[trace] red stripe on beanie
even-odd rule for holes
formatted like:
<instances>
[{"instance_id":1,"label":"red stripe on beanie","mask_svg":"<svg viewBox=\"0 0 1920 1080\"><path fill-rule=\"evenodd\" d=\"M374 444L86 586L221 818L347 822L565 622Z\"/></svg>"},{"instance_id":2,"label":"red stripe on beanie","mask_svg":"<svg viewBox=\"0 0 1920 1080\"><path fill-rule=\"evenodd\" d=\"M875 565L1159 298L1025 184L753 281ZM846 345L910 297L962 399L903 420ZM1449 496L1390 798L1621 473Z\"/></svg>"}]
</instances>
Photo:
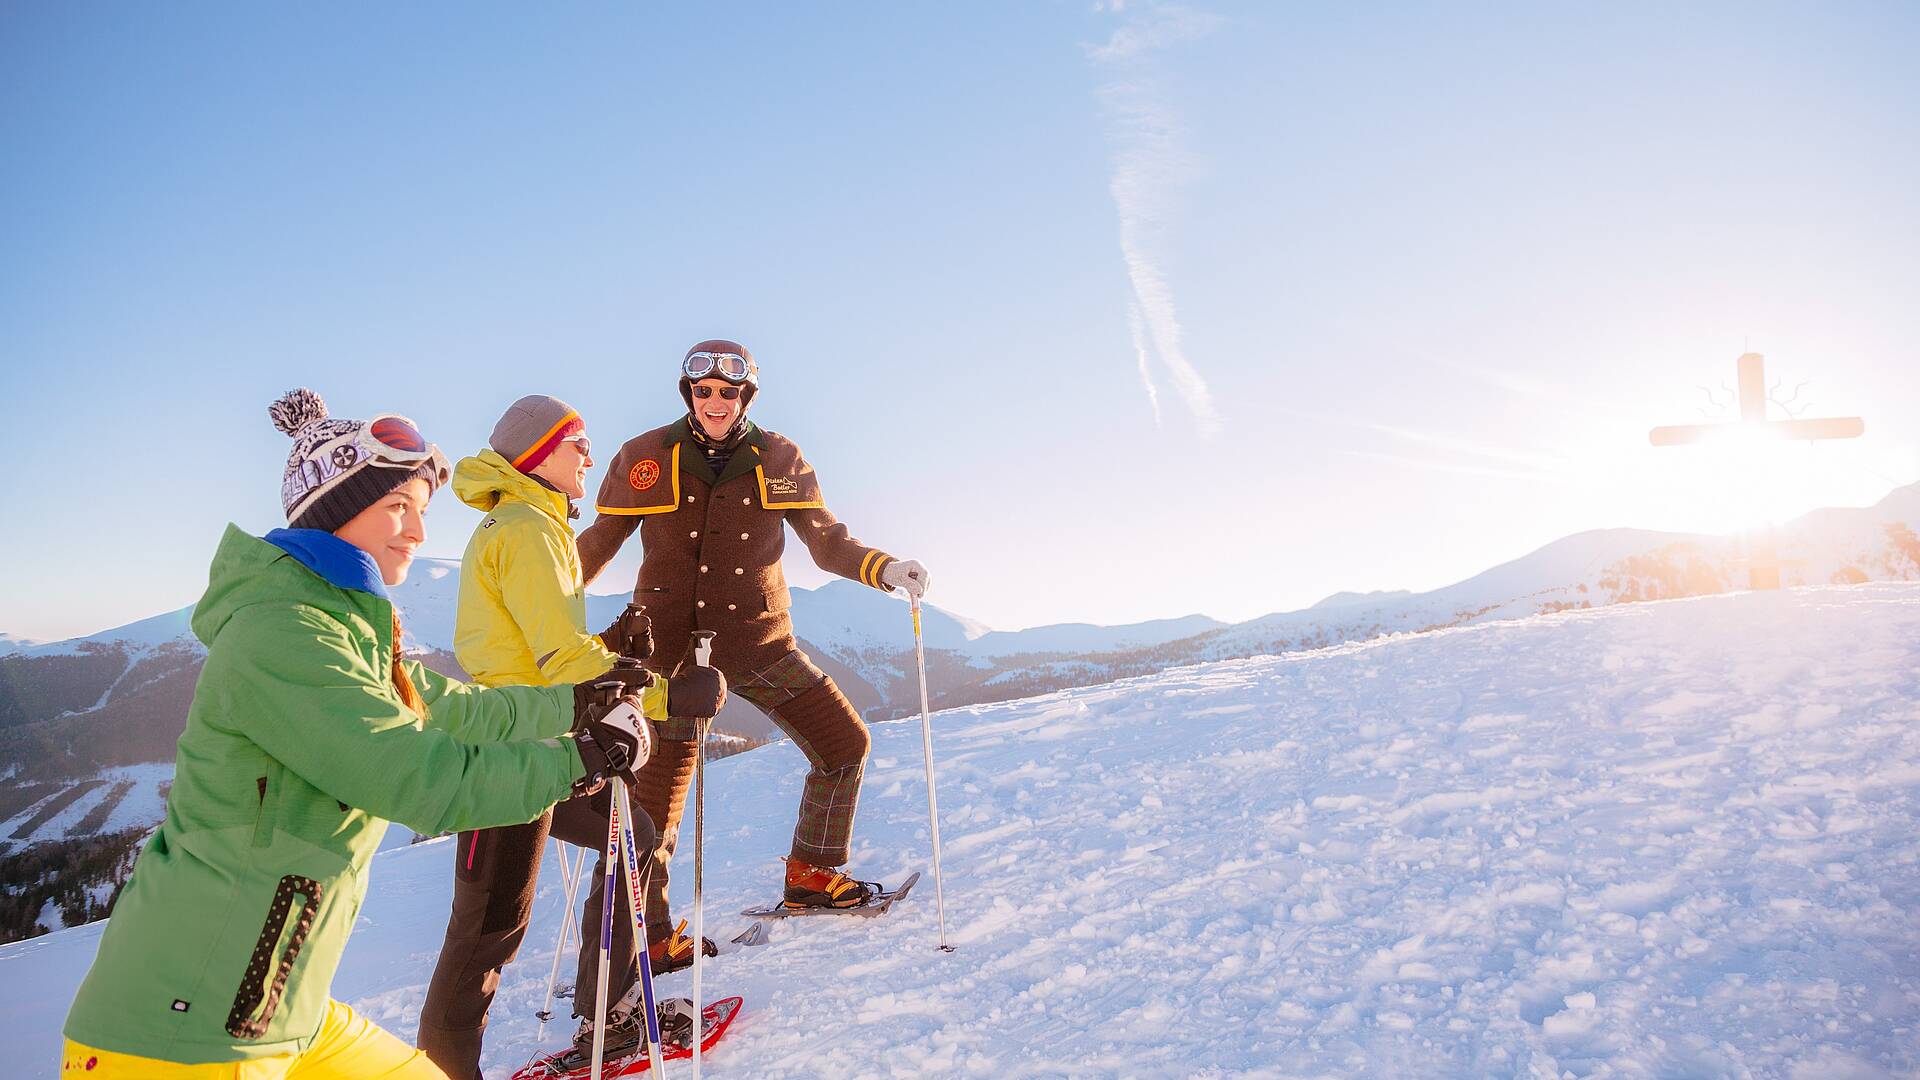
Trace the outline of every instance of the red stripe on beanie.
<instances>
[{"instance_id":1,"label":"red stripe on beanie","mask_svg":"<svg viewBox=\"0 0 1920 1080\"><path fill-rule=\"evenodd\" d=\"M546 436L512 463L522 473L530 473L536 469L557 449L561 442L584 431L584 423L577 413L571 413Z\"/></svg>"}]
</instances>

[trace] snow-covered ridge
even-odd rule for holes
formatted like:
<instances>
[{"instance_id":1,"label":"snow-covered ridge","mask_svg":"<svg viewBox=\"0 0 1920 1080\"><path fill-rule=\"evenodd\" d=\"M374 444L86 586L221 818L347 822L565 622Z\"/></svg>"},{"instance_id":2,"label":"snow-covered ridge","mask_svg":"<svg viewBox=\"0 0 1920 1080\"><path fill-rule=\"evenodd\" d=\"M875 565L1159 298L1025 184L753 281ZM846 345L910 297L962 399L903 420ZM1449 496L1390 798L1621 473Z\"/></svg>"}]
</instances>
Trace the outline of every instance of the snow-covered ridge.
<instances>
[{"instance_id":1,"label":"snow-covered ridge","mask_svg":"<svg viewBox=\"0 0 1920 1080\"><path fill-rule=\"evenodd\" d=\"M1200 614L1118 626L1064 623L1004 632L931 604L923 608L926 646L983 662L1027 654L1097 654L1151 648L1193 637L1196 658L1290 634L1312 643L1316 634L1346 639L1351 628L1377 623L1381 632L1427 628L1557 609L1677 595L1675 582L1657 579L1699 572L1692 594L1744 588L1744 553L1738 538L1605 528L1575 534L1449 586L1423 593L1391 590L1334 593L1306 609L1273 613L1230 626ZM1876 580L1920 575L1920 544L1903 550L1899 530L1920 531L1920 483L1897 489L1873 507L1819 509L1779 528L1786 584L1825 584L1835 579ZM875 686L883 685L898 663L874 659L900 650L901 598L838 579L815 589L793 589L794 621L807 640L852 666L877 665ZM411 647L452 653L459 578L458 560L421 558L396 594ZM107 645L140 651L169 641L190 641L191 606L81 638L20 648L20 656L71 655L91 646ZM589 595L589 621L610 620L626 600L623 593Z\"/></svg>"},{"instance_id":2,"label":"snow-covered ridge","mask_svg":"<svg viewBox=\"0 0 1920 1080\"><path fill-rule=\"evenodd\" d=\"M136 651L142 651L167 642L191 638L189 623L193 607L189 606L82 637L35 645L18 650L17 654L28 657L77 655L89 645L120 645Z\"/></svg>"},{"instance_id":3,"label":"snow-covered ridge","mask_svg":"<svg viewBox=\"0 0 1920 1080\"><path fill-rule=\"evenodd\" d=\"M1661 1076L1880 1077L1920 1071L1920 706L1920 584L1869 584L1608 607L1209 665L936 716L950 955L938 954L932 881L887 919L776 923L771 945L711 963L708 994L744 993L749 1008L705 1066L718 1077L946 1075L1460 1077ZM409 1038L444 925L451 874L445 845L384 854L334 993ZM772 894L805 766L797 750L778 743L716 764L709 779L708 926L722 940L745 925L733 912ZM65 1005L98 940L93 926L0 948L0 1051L16 1062L52 1062ZM929 865L918 724L879 725L852 865L864 876L892 879ZM546 873L526 948L502 981L483 1065L501 1075L527 1058L558 919L558 874ZM666 993L686 993L685 973L663 980Z\"/></svg>"}]
</instances>

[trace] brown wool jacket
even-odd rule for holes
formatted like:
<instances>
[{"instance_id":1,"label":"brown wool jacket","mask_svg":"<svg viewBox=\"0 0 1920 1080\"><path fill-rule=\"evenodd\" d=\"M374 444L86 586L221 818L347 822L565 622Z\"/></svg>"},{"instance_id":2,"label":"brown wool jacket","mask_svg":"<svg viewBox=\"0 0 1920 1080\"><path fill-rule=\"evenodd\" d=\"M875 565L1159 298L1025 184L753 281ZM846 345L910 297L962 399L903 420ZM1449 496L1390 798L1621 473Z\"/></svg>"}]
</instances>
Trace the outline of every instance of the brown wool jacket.
<instances>
[{"instance_id":1,"label":"brown wool jacket","mask_svg":"<svg viewBox=\"0 0 1920 1080\"><path fill-rule=\"evenodd\" d=\"M645 553L633 596L651 619L658 651L648 665L670 673L684 654L692 629L715 630L713 664L734 679L767 666L795 647L788 609L791 601L781 564L786 524L791 524L821 569L881 589L880 574L895 558L857 541L825 506L817 476L794 442L754 425L717 478L684 419L625 442L605 474L596 502L598 519L577 537L586 580L592 580L638 527Z\"/></svg>"}]
</instances>

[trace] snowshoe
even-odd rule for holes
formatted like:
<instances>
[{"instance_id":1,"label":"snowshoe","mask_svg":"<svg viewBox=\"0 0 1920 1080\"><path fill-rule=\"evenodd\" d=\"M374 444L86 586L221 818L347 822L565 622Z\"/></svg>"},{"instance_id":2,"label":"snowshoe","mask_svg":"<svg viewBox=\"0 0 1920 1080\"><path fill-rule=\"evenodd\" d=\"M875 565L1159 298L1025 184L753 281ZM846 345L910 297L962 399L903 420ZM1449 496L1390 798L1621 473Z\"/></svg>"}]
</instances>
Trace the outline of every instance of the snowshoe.
<instances>
[{"instance_id":1,"label":"snowshoe","mask_svg":"<svg viewBox=\"0 0 1920 1080\"><path fill-rule=\"evenodd\" d=\"M907 877L897 888L887 889L875 883L861 882L860 884L874 889L865 902L849 907L815 906L804 905L792 906L785 902L766 907L745 909L741 914L758 919L783 919L788 917L833 915L875 917L886 914L895 902L906 897L920 878L920 872L915 872ZM750 929L732 940L743 945L764 944L768 939L764 932L758 933Z\"/></svg>"},{"instance_id":2,"label":"snowshoe","mask_svg":"<svg viewBox=\"0 0 1920 1080\"><path fill-rule=\"evenodd\" d=\"M607 1059L629 1055L647 1044L647 1025L641 1017L643 995L637 979L634 985L607 1013ZM660 1048L691 1047L693 1043L693 999L689 997L669 997L659 1002L660 1032ZM593 1017L581 1017L579 1030L574 1031L574 1057L585 1066L593 1056Z\"/></svg>"},{"instance_id":3,"label":"snowshoe","mask_svg":"<svg viewBox=\"0 0 1920 1080\"><path fill-rule=\"evenodd\" d=\"M513 1075L513 1080L586 1080L591 1071L592 1033L588 1024L584 1042L562 1051L539 1054ZM663 1036L662 1061L674 1061L691 1057L692 1003L682 998L658 1003ZM651 1066L642 1023L633 1025L639 1033L628 1043L615 1050L615 1031L610 1024L606 1045L603 1049L604 1077L613 1078L629 1076L648 1071ZM709 1052L725 1033L742 1006L742 999L736 996L715 1000L702 1010L702 1050Z\"/></svg>"}]
</instances>

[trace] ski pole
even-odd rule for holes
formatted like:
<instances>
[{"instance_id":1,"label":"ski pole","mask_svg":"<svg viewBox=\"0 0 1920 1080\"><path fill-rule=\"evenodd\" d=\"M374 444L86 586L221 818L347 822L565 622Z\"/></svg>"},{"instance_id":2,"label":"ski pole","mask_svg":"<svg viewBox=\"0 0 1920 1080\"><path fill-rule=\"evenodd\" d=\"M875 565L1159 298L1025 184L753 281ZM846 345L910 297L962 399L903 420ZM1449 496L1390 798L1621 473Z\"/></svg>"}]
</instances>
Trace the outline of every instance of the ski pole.
<instances>
[{"instance_id":1,"label":"ski pole","mask_svg":"<svg viewBox=\"0 0 1920 1080\"><path fill-rule=\"evenodd\" d=\"M590 1073L591 1080L602 1080L606 1019L608 1010L607 995L611 962L611 931L616 883L615 876L621 864L620 821L610 802L608 834L604 854L606 867L603 892L596 986L595 1020Z\"/></svg>"},{"instance_id":2,"label":"ski pole","mask_svg":"<svg viewBox=\"0 0 1920 1080\"><path fill-rule=\"evenodd\" d=\"M644 912L644 890L638 870L638 855L632 831L633 819L629 795L625 782L618 779L610 805L610 817L618 823L622 838L623 868L628 889L629 915L633 940L637 951L637 977L641 980L650 1067L656 1077L664 1077L662 1045L650 958L647 947L647 929Z\"/></svg>"},{"instance_id":3,"label":"ski pole","mask_svg":"<svg viewBox=\"0 0 1920 1080\"><path fill-rule=\"evenodd\" d=\"M655 1076L664 1076L662 1045L650 956L647 949L648 935L645 917L645 890L639 874L639 856L633 832L634 817L628 788L624 780L616 775L609 795L608 814L610 832L618 833L621 868L627 888L630 934L636 950L636 978L640 981L649 1064ZM622 701L608 715L609 720L631 724L637 730L648 722L632 703ZM639 670L640 662L622 657L615 666ZM603 969L602 986L606 983Z\"/></svg>"},{"instance_id":4,"label":"ski pole","mask_svg":"<svg viewBox=\"0 0 1920 1080\"><path fill-rule=\"evenodd\" d=\"M637 873L638 856L630 827L631 809L624 779L615 775L608 805L608 836L605 853L607 863L603 891L596 993L595 1018L590 1080L602 1080L611 960L611 941L616 875L624 869L629 899L629 917L635 937L649 1043L650 1065L660 1075L661 1060L649 956L646 951L643 896ZM647 722L631 702L618 701L603 719L636 727ZM640 663L622 658L615 666L638 668Z\"/></svg>"},{"instance_id":5,"label":"ski pole","mask_svg":"<svg viewBox=\"0 0 1920 1080\"><path fill-rule=\"evenodd\" d=\"M582 875L586 849L582 848L573 865L569 865L566 844L555 837L554 842L558 852L563 885L563 904L560 924L560 933L546 986L546 993L541 1010L536 1014L540 1022L535 1041L544 1040L544 1028L550 1019L554 988L561 959L569 943L578 884Z\"/></svg>"},{"instance_id":6,"label":"ski pole","mask_svg":"<svg viewBox=\"0 0 1920 1080\"><path fill-rule=\"evenodd\" d=\"M919 598L910 594L922 714L923 747L925 762L932 845L936 884L936 897L939 925L939 950L950 953L955 950L946 940L940 832L939 828L929 702L921 618L921 607Z\"/></svg>"},{"instance_id":7,"label":"ski pole","mask_svg":"<svg viewBox=\"0 0 1920 1080\"><path fill-rule=\"evenodd\" d=\"M694 906L692 921L693 962L692 967L693 1020L692 1043L692 1073L695 1080L701 1076L704 1009L702 994L703 944L703 842L704 820L704 764L707 733L712 717L696 720L697 744L695 759L695 829ZM692 645L695 665L699 667L709 667L714 631L692 631Z\"/></svg>"}]
</instances>

